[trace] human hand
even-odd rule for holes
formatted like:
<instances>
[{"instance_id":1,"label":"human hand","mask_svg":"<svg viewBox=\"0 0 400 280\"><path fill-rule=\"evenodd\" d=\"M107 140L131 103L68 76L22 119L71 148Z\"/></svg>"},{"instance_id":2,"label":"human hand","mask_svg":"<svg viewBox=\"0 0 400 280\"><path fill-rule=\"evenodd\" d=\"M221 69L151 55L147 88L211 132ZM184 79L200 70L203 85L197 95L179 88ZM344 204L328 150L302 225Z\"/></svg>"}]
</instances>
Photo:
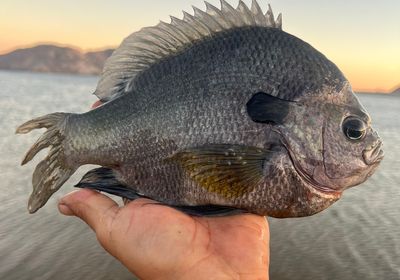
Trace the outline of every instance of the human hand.
<instances>
[{"instance_id":1,"label":"human hand","mask_svg":"<svg viewBox=\"0 0 400 280\"><path fill-rule=\"evenodd\" d=\"M71 192L59 201L59 209L62 214L81 218L94 230L99 241L106 251L115 257L133 273L141 279L260 279L268 279L269 253L269 230L267 220L263 217L250 214L245 214L223 217L192 217L169 207L148 199L138 199L120 207L110 198L98 192L86 189Z\"/></svg>"}]
</instances>

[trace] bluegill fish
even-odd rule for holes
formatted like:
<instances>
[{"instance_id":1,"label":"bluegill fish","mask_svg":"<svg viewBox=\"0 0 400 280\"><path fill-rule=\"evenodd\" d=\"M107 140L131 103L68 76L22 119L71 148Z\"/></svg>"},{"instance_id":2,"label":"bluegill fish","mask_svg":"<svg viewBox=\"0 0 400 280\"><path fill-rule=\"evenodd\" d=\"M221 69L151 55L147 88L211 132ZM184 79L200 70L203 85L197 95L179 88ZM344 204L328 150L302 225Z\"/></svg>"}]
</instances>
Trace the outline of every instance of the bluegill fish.
<instances>
[{"instance_id":1,"label":"bluegill fish","mask_svg":"<svg viewBox=\"0 0 400 280\"><path fill-rule=\"evenodd\" d=\"M194 16L184 12L183 20L171 16L171 22L145 28L127 37L107 61L95 93L104 104L96 109L80 114L54 113L28 121L17 128L17 133L25 133L38 128L48 128L24 157L23 164L27 163L42 149L50 147L49 155L35 168L32 181L33 188L28 207L30 213L37 212L47 201L81 165L94 164L102 166L88 172L77 185L110 193L129 199L148 197L193 215L224 215L246 212L277 217L298 217L311 215L321 211L338 200L345 189L362 183L374 172L383 157L382 141L371 126L371 118L355 96L349 83L340 70L332 62L306 42L283 31L281 14L276 19L270 9L264 14L255 0L249 8L241 1L236 9L223 0L219 9L206 2L206 12L194 7Z\"/></svg>"}]
</instances>

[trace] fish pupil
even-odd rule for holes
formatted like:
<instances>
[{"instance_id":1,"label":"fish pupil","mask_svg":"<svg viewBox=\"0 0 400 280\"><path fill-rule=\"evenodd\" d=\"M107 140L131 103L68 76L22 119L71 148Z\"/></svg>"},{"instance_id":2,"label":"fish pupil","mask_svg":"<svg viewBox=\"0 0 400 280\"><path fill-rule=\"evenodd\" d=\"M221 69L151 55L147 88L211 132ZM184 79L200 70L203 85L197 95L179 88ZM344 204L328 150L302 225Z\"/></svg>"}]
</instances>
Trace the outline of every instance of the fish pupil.
<instances>
[{"instance_id":1,"label":"fish pupil","mask_svg":"<svg viewBox=\"0 0 400 280\"><path fill-rule=\"evenodd\" d=\"M365 125L363 121L355 118L347 118L343 123L343 131L346 137L351 140L361 140L365 134L366 128L365 130Z\"/></svg>"},{"instance_id":2,"label":"fish pupil","mask_svg":"<svg viewBox=\"0 0 400 280\"><path fill-rule=\"evenodd\" d=\"M354 140L359 139L361 138L363 134L362 131L360 131L349 128L347 131L347 135L350 139Z\"/></svg>"}]
</instances>

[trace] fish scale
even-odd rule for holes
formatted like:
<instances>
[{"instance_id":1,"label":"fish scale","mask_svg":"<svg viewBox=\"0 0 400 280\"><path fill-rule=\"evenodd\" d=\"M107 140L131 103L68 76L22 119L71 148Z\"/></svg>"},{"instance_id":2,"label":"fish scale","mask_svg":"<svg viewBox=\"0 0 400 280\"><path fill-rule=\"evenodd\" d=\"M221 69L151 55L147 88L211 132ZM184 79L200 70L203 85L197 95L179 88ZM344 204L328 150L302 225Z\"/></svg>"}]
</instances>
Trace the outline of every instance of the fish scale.
<instances>
[{"instance_id":1,"label":"fish scale","mask_svg":"<svg viewBox=\"0 0 400 280\"><path fill-rule=\"evenodd\" d=\"M36 128L44 127L50 129L29 152L24 162L28 161L41 149L51 145L51 158L47 158L39 164L33 176L33 188L28 207L31 213L36 212L80 165L95 164L103 166L88 172L76 186L117 194L127 199L147 197L193 215L226 215L246 212L277 217L300 217L318 213L339 199L345 189L363 182L372 174L383 157L380 138L370 126L370 117L354 95L348 82L339 69L322 54L300 39L281 30L281 16L274 18L271 8L264 14L255 0L250 8L240 1L236 10L223 0L219 9L207 3L205 12L194 7L194 16L185 13L182 20L171 16L171 23L161 23L156 26L145 28L127 37L107 61L95 93L105 104L84 114L51 114L29 121L18 128L16 132L25 133Z\"/></svg>"}]
</instances>

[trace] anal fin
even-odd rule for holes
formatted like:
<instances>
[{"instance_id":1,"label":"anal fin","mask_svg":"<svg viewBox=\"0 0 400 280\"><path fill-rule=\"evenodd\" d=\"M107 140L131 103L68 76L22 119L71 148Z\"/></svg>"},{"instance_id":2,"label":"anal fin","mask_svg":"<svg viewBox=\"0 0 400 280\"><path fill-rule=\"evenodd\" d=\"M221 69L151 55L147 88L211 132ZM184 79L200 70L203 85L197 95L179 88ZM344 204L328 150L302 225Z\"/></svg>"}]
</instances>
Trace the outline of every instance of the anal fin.
<instances>
[{"instance_id":1,"label":"anal fin","mask_svg":"<svg viewBox=\"0 0 400 280\"><path fill-rule=\"evenodd\" d=\"M131 200L143 197L145 197L138 194L135 190L131 189L124 185L116 179L113 170L109 168L102 167L100 168L96 168L91 170L85 174L79 183L74 187L91 189L96 190L125 198Z\"/></svg>"},{"instance_id":2,"label":"anal fin","mask_svg":"<svg viewBox=\"0 0 400 280\"><path fill-rule=\"evenodd\" d=\"M168 205L172 207L174 207L173 208L192 216L209 217L217 217L233 215L248 213L245 210L227 206L215 205L206 205L188 206L182 205L178 206L174 206Z\"/></svg>"}]
</instances>

